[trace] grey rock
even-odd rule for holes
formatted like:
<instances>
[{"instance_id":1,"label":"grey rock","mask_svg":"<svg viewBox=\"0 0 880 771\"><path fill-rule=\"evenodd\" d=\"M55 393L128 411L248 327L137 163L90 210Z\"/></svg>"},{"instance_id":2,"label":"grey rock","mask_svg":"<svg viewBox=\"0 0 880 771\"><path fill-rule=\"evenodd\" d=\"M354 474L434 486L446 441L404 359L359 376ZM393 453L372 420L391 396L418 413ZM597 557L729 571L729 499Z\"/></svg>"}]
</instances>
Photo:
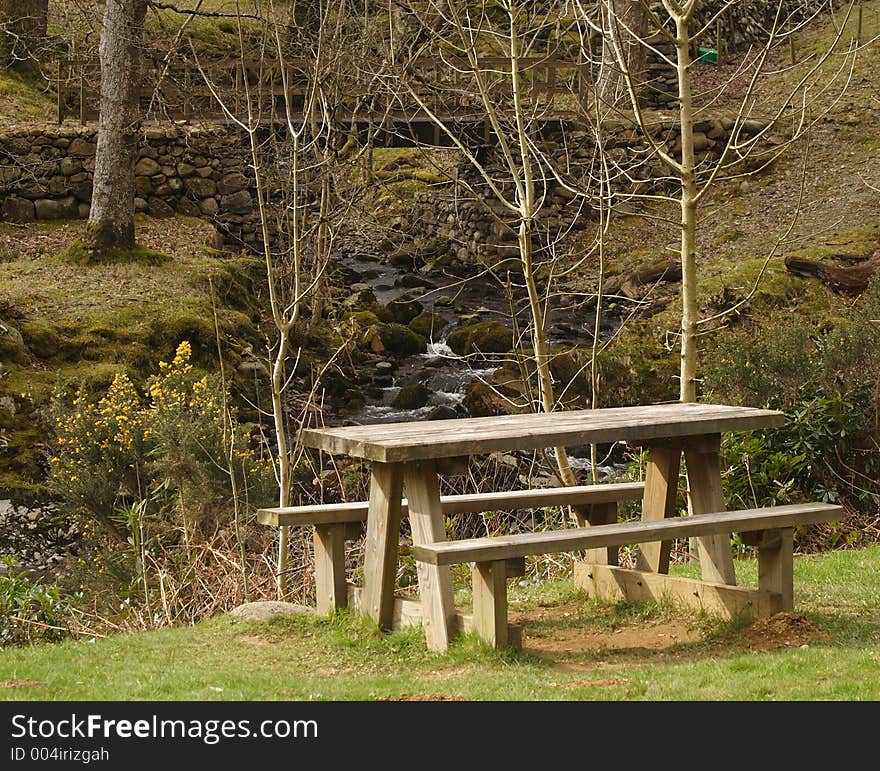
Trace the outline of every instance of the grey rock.
<instances>
[{"instance_id":1,"label":"grey rock","mask_svg":"<svg viewBox=\"0 0 880 771\"><path fill-rule=\"evenodd\" d=\"M161 172L161 166L154 160L150 158L144 157L137 162L134 169L135 175L140 176L151 177Z\"/></svg>"},{"instance_id":2,"label":"grey rock","mask_svg":"<svg viewBox=\"0 0 880 771\"><path fill-rule=\"evenodd\" d=\"M71 143L68 149L68 156L93 157L96 152L96 144L87 141L81 138L76 138Z\"/></svg>"},{"instance_id":3,"label":"grey rock","mask_svg":"<svg viewBox=\"0 0 880 771\"><path fill-rule=\"evenodd\" d=\"M227 174L219 181L218 188L220 193L224 195L229 195L247 189L250 185L249 179L240 173L235 172Z\"/></svg>"},{"instance_id":4,"label":"grey rock","mask_svg":"<svg viewBox=\"0 0 880 771\"><path fill-rule=\"evenodd\" d=\"M221 197L220 204L221 208L233 214L246 214L251 212L252 208L252 198L250 193L246 190L242 190L238 192L230 195L225 195Z\"/></svg>"},{"instance_id":5,"label":"grey rock","mask_svg":"<svg viewBox=\"0 0 880 771\"><path fill-rule=\"evenodd\" d=\"M160 198L156 197L153 197L148 200L148 211L150 215L156 218L164 218L174 216L174 210L167 202Z\"/></svg>"},{"instance_id":6,"label":"grey rock","mask_svg":"<svg viewBox=\"0 0 880 771\"><path fill-rule=\"evenodd\" d=\"M204 199L199 202L199 208L202 214L209 216L212 216L218 213L219 209L219 205L214 197L210 197Z\"/></svg>"},{"instance_id":7,"label":"grey rock","mask_svg":"<svg viewBox=\"0 0 880 771\"><path fill-rule=\"evenodd\" d=\"M203 199L213 196L216 192L217 187L215 182L209 179L205 179L198 177L189 177L184 180L184 186L188 193L196 198Z\"/></svg>"},{"instance_id":8,"label":"grey rock","mask_svg":"<svg viewBox=\"0 0 880 771\"><path fill-rule=\"evenodd\" d=\"M39 199L34 202L36 218L40 220L54 220L59 218L61 208L58 201L51 199Z\"/></svg>"},{"instance_id":9,"label":"grey rock","mask_svg":"<svg viewBox=\"0 0 880 771\"><path fill-rule=\"evenodd\" d=\"M32 222L35 218L35 206L33 202L22 198L14 197L8 197L3 201L2 208L2 216L3 220L22 223L27 222Z\"/></svg>"}]
</instances>

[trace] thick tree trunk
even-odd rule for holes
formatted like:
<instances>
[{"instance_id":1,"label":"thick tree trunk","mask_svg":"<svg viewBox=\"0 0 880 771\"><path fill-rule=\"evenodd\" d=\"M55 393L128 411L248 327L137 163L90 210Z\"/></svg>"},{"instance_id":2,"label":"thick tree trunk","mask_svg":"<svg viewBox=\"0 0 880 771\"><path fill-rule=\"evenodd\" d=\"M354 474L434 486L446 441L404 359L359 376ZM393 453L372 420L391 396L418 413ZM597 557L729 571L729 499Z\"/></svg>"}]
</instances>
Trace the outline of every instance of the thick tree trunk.
<instances>
[{"instance_id":1,"label":"thick tree trunk","mask_svg":"<svg viewBox=\"0 0 880 771\"><path fill-rule=\"evenodd\" d=\"M0 0L0 65L13 67L18 70L31 70L40 61L43 49L46 43L48 10L48 0Z\"/></svg>"},{"instance_id":2,"label":"thick tree trunk","mask_svg":"<svg viewBox=\"0 0 880 771\"><path fill-rule=\"evenodd\" d=\"M99 128L89 226L89 245L97 259L109 250L131 249L135 244L134 221L134 166L136 162L140 123L140 78L144 21L147 7L147 0L107 0L100 46L101 78L101 94Z\"/></svg>"},{"instance_id":3,"label":"thick tree trunk","mask_svg":"<svg viewBox=\"0 0 880 771\"><path fill-rule=\"evenodd\" d=\"M602 5L603 23L603 41L602 60L596 87L598 99L604 107L620 107L630 103L628 78L638 94L644 83L645 63L645 48L638 39L644 37L647 27L647 17L639 0L609 0ZM614 52L615 46L620 54L619 59ZM625 72L620 65L621 59L625 64Z\"/></svg>"}]
</instances>

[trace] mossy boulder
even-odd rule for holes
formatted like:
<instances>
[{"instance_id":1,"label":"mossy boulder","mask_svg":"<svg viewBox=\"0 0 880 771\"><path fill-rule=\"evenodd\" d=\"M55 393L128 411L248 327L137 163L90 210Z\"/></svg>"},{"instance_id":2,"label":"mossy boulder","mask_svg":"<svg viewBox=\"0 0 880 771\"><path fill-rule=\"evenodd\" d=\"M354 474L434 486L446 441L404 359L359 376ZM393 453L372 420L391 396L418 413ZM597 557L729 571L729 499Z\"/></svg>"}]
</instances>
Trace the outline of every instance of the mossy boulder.
<instances>
[{"instance_id":1,"label":"mossy boulder","mask_svg":"<svg viewBox=\"0 0 880 771\"><path fill-rule=\"evenodd\" d=\"M469 414L474 417L482 417L511 414L520 414L527 411L525 406L517 407L523 404L521 384L516 381L501 382L491 385L481 380L474 380L469 385L463 403Z\"/></svg>"},{"instance_id":2,"label":"mossy boulder","mask_svg":"<svg viewBox=\"0 0 880 771\"><path fill-rule=\"evenodd\" d=\"M410 321L409 326L413 331L429 340L434 340L438 339L441 331L446 325L446 321L440 315L430 311L424 311Z\"/></svg>"},{"instance_id":3,"label":"mossy boulder","mask_svg":"<svg viewBox=\"0 0 880 771\"><path fill-rule=\"evenodd\" d=\"M22 335L18 329L9 323L0 320L0 364L5 363L12 363L23 364L27 362L28 358Z\"/></svg>"},{"instance_id":4,"label":"mossy boulder","mask_svg":"<svg viewBox=\"0 0 880 771\"><path fill-rule=\"evenodd\" d=\"M45 361L70 360L73 354L77 352L78 347L73 343L68 335L57 325L49 321L41 319L35 319L21 323L21 331L23 340L29 351L38 358Z\"/></svg>"},{"instance_id":5,"label":"mossy boulder","mask_svg":"<svg viewBox=\"0 0 880 771\"><path fill-rule=\"evenodd\" d=\"M401 324L408 324L423 312L423 307L421 303L408 295L403 295L386 304L385 308L391 322Z\"/></svg>"},{"instance_id":6,"label":"mossy boulder","mask_svg":"<svg viewBox=\"0 0 880 771\"><path fill-rule=\"evenodd\" d=\"M375 312L371 310L363 310L347 314L344 318L344 321L358 330L364 330L374 326L380 325L381 321Z\"/></svg>"},{"instance_id":7,"label":"mossy boulder","mask_svg":"<svg viewBox=\"0 0 880 771\"><path fill-rule=\"evenodd\" d=\"M427 387L421 383L416 383L403 386L398 393L393 402L393 406L399 409L408 410L413 410L421 408L427 405L430 393Z\"/></svg>"},{"instance_id":8,"label":"mossy boulder","mask_svg":"<svg viewBox=\"0 0 880 771\"><path fill-rule=\"evenodd\" d=\"M461 327L450 334L447 338L447 343L454 352L459 355L466 355L474 353L505 353L510 351L513 346L512 330L501 323L496 321L475 322Z\"/></svg>"},{"instance_id":9,"label":"mossy boulder","mask_svg":"<svg viewBox=\"0 0 880 771\"><path fill-rule=\"evenodd\" d=\"M568 407L588 408L591 394L589 359L589 350L569 350L553 353L550 362L551 373L556 386L557 396L563 396Z\"/></svg>"},{"instance_id":10,"label":"mossy boulder","mask_svg":"<svg viewBox=\"0 0 880 771\"><path fill-rule=\"evenodd\" d=\"M412 355L425 352L427 345L427 340L403 324L392 323L383 326L378 333L385 350L401 355Z\"/></svg>"}]
</instances>

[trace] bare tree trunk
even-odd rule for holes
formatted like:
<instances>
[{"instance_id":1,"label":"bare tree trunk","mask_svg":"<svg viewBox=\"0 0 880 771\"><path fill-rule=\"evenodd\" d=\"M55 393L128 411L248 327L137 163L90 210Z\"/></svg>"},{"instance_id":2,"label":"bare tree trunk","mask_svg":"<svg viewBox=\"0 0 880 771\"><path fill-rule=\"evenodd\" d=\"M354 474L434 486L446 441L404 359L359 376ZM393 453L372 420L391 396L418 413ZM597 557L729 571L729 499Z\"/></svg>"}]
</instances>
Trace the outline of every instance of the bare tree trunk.
<instances>
[{"instance_id":1,"label":"bare tree trunk","mask_svg":"<svg viewBox=\"0 0 880 771\"><path fill-rule=\"evenodd\" d=\"M277 476L279 496L279 507L285 507L289 505L291 473L290 455L287 438L287 430L283 400L285 377L285 364L289 348L289 333L285 325L279 329L278 345L272 370L271 385L272 410L275 427L275 435L277 446ZM280 526L279 534L276 588L278 600L282 599L286 591L289 556L289 526Z\"/></svg>"},{"instance_id":2,"label":"bare tree trunk","mask_svg":"<svg viewBox=\"0 0 880 771\"><path fill-rule=\"evenodd\" d=\"M681 160L680 172L681 192L681 230L680 235L682 275L682 305L680 355L680 402L696 402L697 346L696 336L697 322L696 249L697 187L695 171L692 92L690 76L691 57L690 48L689 21L687 17L678 17L676 21L676 59L680 106Z\"/></svg>"},{"instance_id":3,"label":"bare tree trunk","mask_svg":"<svg viewBox=\"0 0 880 771\"><path fill-rule=\"evenodd\" d=\"M331 240L329 230L330 225L329 220L332 195L332 182L328 174L323 174L321 181L321 193L319 207L319 220L316 237L315 246L316 253L314 271L314 285L310 324L312 326L318 324L322 318L325 307L327 288L326 274L330 259L329 253Z\"/></svg>"},{"instance_id":4,"label":"bare tree trunk","mask_svg":"<svg viewBox=\"0 0 880 771\"><path fill-rule=\"evenodd\" d=\"M101 79L101 96L98 138L89 226L88 245L97 259L110 250L131 249L135 243L134 220L134 167L137 156L140 122L140 77L144 21L147 7L147 0L107 0L100 45Z\"/></svg>"},{"instance_id":5,"label":"bare tree trunk","mask_svg":"<svg viewBox=\"0 0 880 771\"><path fill-rule=\"evenodd\" d=\"M602 59L596 87L597 97L604 107L617 107L629 103L627 73L632 84L638 89L644 83L645 57L645 50L641 40L644 36L647 26L647 17L640 0L611 0L601 6L603 36ZM615 44L625 63L625 67L621 67L613 48Z\"/></svg>"}]
</instances>

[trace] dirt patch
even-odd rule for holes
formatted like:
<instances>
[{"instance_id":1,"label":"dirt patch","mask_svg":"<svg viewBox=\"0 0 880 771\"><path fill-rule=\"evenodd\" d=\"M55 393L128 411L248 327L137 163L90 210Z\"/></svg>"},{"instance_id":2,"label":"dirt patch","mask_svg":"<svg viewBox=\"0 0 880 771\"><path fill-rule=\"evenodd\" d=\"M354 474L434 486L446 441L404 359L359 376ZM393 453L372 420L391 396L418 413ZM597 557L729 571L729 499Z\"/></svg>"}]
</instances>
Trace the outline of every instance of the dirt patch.
<instances>
[{"instance_id":1,"label":"dirt patch","mask_svg":"<svg viewBox=\"0 0 880 771\"><path fill-rule=\"evenodd\" d=\"M269 647L273 644L257 635L242 635L237 638L237 641L249 645L257 647Z\"/></svg>"},{"instance_id":2,"label":"dirt patch","mask_svg":"<svg viewBox=\"0 0 880 771\"><path fill-rule=\"evenodd\" d=\"M770 617L758 620L743 630L743 634L748 641L750 647L755 650L769 650L785 647L800 647L814 641L826 639L829 635L802 615L793 613L779 613Z\"/></svg>"},{"instance_id":3,"label":"dirt patch","mask_svg":"<svg viewBox=\"0 0 880 771\"><path fill-rule=\"evenodd\" d=\"M32 679L12 679L8 680L0 681L0 689L8 689L44 686L48 684L44 681Z\"/></svg>"},{"instance_id":4,"label":"dirt patch","mask_svg":"<svg viewBox=\"0 0 880 771\"><path fill-rule=\"evenodd\" d=\"M425 673L422 677L422 679L435 680L442 680L465 672L467 668L462 666L454 666L450 667L434 669Z\"/></svg>"},{"instance_id":5,"label":"dirt patch","mask_svg":"<svg viewBox=\"0 0 880 771\"><path fill-rule=\"evenodd\" d=\"M704 631L688 616L665 616L661 619L642 619L611 627L598 627L586 619L579 623L577 606L568 604L552 607L540 607L510 616L512 621L523 625L523 652L548 660L553 669L566 672L591 672L625 666L629 669L640 665L631 661L641 655L652 658L658 653L673 652L679 646L704 642ZM769 617L757 620L706 648L714 655L746 645L752 651L765 651L783 648L803 647L828 637L826 633L800 613L779 613ZM617 677L608 677L608 685L620 684ZM587 684L603 684L603 680L589 680ZM595 660L591 660L589 654L600 654ZM540 627L549 624L551 628L547 630ZM615 665L614 660L627 662Z\"/></svg>"},{"instance_id":6,"label":"dirt patch","mask_svg":"<svg viewBox=\"0 0 880 771\"><path fill-rule=\"evenodd\" d=\"M615 653L646 651L654 652L666 650L683 643L699 642L702 638L701 632L693 627L692 621L685 618L666 618L654 621L642 621L629 626L621 626L609 628L597 628L586 623L573 626L562 625L553 629L551 635L543 636L533 628L537 621L543 623L565 622L579 616L575 605L561 605L553 607L543 607L510 616L513 622L523 624L523 650L533 655L550 658L577 656L592 651ZM530 633L530 623L533 629Z\"/></svg>"}]
</instances>

